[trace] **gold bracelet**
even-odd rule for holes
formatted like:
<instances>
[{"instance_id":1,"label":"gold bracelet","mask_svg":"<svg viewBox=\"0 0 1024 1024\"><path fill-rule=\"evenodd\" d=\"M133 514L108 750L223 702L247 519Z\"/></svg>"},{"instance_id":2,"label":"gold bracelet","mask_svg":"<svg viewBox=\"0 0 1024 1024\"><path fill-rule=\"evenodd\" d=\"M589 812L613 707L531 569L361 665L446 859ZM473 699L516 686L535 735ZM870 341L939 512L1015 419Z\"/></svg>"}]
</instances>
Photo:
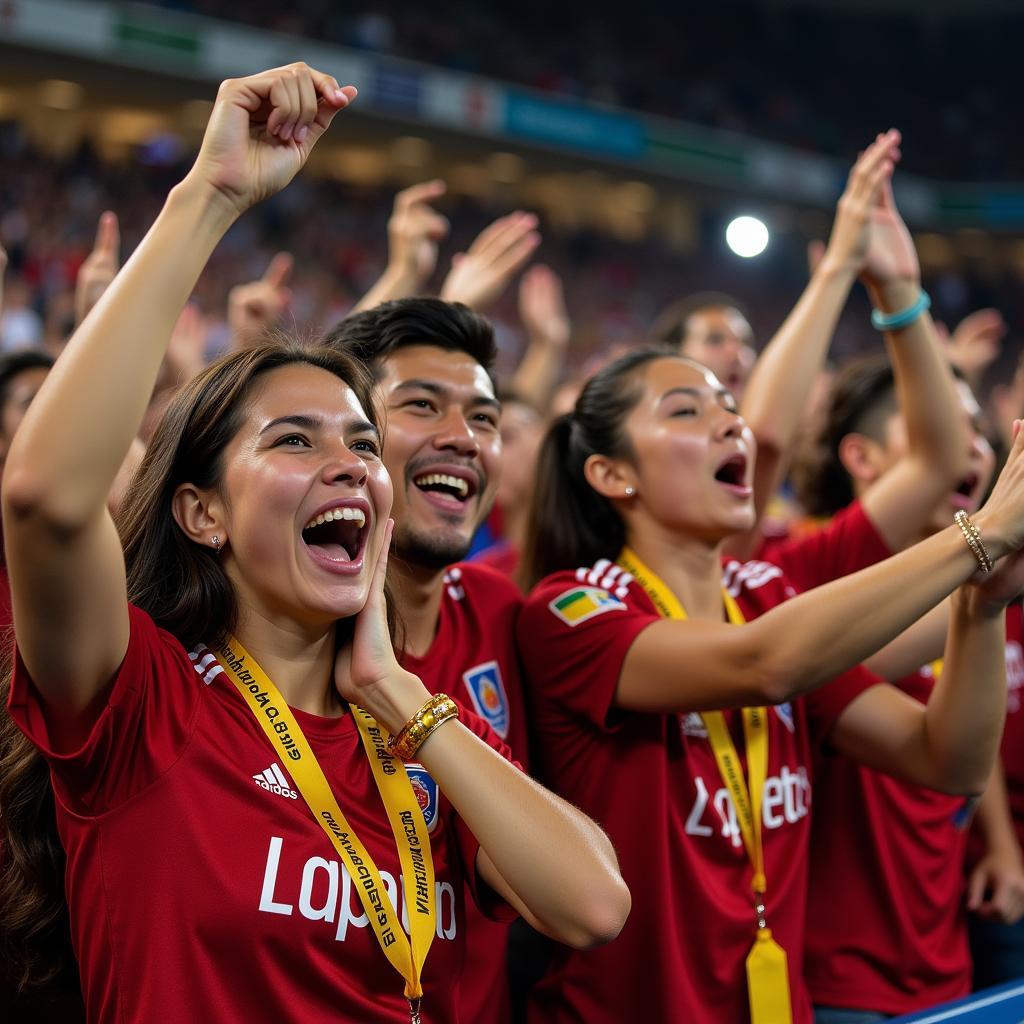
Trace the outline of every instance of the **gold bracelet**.
<instances>
[{"instance_id":1,"label":"gold bracelet","mask_svg":"<svg viewBox=\"0 0 1024 1024\"><path fill-rule=\"evenodd\" d=\"M985 547L978 529L963 510L958 510L954 516L954 521L959 528L982 570L987 573L992 572L994 567L990 556Z\"/></svg>"},{"instance_id":2,"label":"gold bracelet","mask_svg":"<svg viewBox=\"0 0 1024 1024\"><path fill-rule=\"evenodd\" d=\"M393 755L403 761L409 761L428 737L439 725L453 717L458 717L459 711L457 704L446 694L437 694L429 699L409 720L397 735L389 735L387 742L388 748Z\"/></svg>"}]
</instances>

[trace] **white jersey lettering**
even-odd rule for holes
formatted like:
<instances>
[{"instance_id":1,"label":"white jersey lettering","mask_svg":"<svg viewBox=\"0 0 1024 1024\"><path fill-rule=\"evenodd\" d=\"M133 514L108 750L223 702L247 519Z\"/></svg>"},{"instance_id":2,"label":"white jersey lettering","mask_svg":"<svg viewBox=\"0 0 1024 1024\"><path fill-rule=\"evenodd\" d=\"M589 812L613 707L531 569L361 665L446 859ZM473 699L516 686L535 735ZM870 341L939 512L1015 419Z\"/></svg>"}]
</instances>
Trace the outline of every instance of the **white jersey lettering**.
<instances>
[{"instance_id":1,"label":"white jersey lettering","mask_svg":"<svg viewBox=\"0 0 1024 1024\"><path fill-rule=\"evenodd\" d=\"M783 765L778 776L769 776L765 781L762 808L762 819L765 830L775 830L786 824L795 824L808 815L811 801L811 786L807 770L801 766L795 770ZM742 835L731 796L727 788L723 786L710 795L702 776L694 778L695 798L685 824L686 834L707 837L713 835L715 818L705 819L709 806L713 807L723 837L738 849L742 844Z\"/></svg>"},{"instance_id":2,"label":"white jersey lettering","mask_svg":"<svg viewBox=\"0 0 1024 1024\"><path fill-rule=\"evenodd\" d=\"M347 869L343 864L317 856L309 858L304 864L298 883L298 909L301 916L312 921L336 922L335 941L345 942L350 928L365 929L369 923ZM279 885L282 890L287 889L287 878L279 878L283 840L279 837L270 837L259 905L259 911L287 916L294 915L295 906L279 899ZM448 881L435 881L435 896L437 907L436 937L450 940L458 934L455 889ZM396 912L401 890L401 923L406 932L410 930L406 904L404 877L399 886L394 875L381 869L380 876L387 896ZM314 903L314 895L326 889L322 904Z\"/></svg>"}]
</instances>

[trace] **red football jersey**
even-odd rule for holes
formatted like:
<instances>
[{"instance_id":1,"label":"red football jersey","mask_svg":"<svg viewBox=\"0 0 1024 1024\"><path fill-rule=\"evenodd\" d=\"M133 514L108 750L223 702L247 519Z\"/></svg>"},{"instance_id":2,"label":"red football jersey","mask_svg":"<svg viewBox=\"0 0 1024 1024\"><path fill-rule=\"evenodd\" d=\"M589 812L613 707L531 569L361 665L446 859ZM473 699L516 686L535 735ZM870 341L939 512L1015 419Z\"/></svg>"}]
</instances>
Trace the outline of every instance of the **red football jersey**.
<instances>
[{"instance_id":1,"label":"red football jersey","mask_svg":"<svg viewBox=\"0 0 1024 1024\"><path fill-rule=\"evenodd\" d=\"M520 640L539 740L534 752L555 789L598 821L610 834L632 895L632 911L619 938L603 948L586 952L558 949L553 966L534 995L530 1022L685 1021L689 1024L738 1024L749 1019L744 963L754 938L755 926L750 886L751 870L730 796L724 786L699 714L637 714L616 708L614 698L623 661L637 635L660 618L646 594L622 569L603 560L591 569L557 573L541 582L528 598L520 619ZM769 762L763 808L769 923L788 956L795 1024L811 1024L811 1009L801 976L811 791L809 770L812 744L825 736L848 703L878 680L859 668L806 698L773 708L769 714ZM750 620L794 594L778 568L764 563L725 563L723 581ZM739 751L744 750L739 711L725 713Z\"/></svg>"},{"instance_id":2,"label":"red football jersey","mask_svg":"<svg viewBox=\"0 0 1024 1024\"><path fill-rule=\"evenodd\" d=\"M446 572L436 636L429 652L421 657L404 654L402 664L419 676L431 693L444 692L484 719L510 747L520 764L527 761L527 723L523 702L515 632L516 622L522 603L522 595L510 580L496 571L472 562L454 566ZM511 1018L506 963L508 924L487 919L470 900L466 914L467 949L458 1000L461 1020L468 1022L484 1021L505 1024Z\"/></svg>"},{"instance_id":3,"label":"red football jersey","mask_svg":"<svg viewBox=\"0 0 1024 1024\"><path fill-rule=\"evenodd\" d=\"M1018 841L1024 849L1024 610L1019 600L1007 608L1005 654L1007 685L1006 719L1000 754L1008 792L1010 810ZM984 855L985 845L976 827L969 838L968 857L969 866L973 866Z\"/></svg>"},{"instance_id":4,"label":"red football jersey","mask_svg":"<svg viewBox=\"0 0 1024 1024\"><path fill-rule=\"evenodd\" d=\"M244 701L216 664L192 663L182 645L133 607L128 651L88 738L77 751L55 749L39 697L19 658L12 683L11 714L48 760L57 801L58 826L67 855L66 889L89 1019L96 1024L119 1022L311 1020L391 1024L409 1016L401 979L384 957L346 871ZM437 931L424 970L424 1009L428 1021L459 1021L455 997L465 946L464 882L475 884L476 841L422 766L407 765L431 833L438 905ZM294 711L352 827L373 857L394 905L403 887L394 839L352 715L326 719ZM481 720L464 713L464 723L508 758L509 750Z\"/></svg>"},{"instance_id":5,"label":"red football jersey","mask_svg":"<svg viewBox=\"0 0 1024 1024\"><path fill-rule=\"evenodd\" d=\"M963 902L963 861L968 820L964 800L905 783L846 758L819 753L813 766L817 808L813 819L805 963L805 975L813 1000L819 1004L902 1014L968 994L972 981ZM818 530L770 547L773 556L802 590L808 590L886 559L892 554L859 503L855 501ZM935 683L929 667L894 684L924 705Z\"/></svg>"},{"instance_id":6,"label":"red football jersey","mask_svg":"<svg viewBox=\"0 0 1024 1024\"><path fill-rule=\"evenodd\" d=\"M852 573L890 557L892 553L858 501L854 501L830 520L815 529L805 531L782 540L764 540L757 557L781 567L792 584L802 592Z\"/></svg>"}]
</instances>

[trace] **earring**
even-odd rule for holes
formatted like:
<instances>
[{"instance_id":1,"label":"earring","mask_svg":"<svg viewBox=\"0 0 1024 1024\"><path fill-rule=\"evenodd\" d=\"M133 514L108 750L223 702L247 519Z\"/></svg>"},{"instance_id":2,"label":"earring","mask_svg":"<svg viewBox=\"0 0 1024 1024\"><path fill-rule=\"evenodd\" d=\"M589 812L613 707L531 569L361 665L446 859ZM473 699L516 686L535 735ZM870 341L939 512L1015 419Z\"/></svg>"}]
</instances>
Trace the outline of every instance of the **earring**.
<instances>
[{"instance_id":1,"label":"earring","mask_svg":"<svg viewBox=\"0 0 1024 1024\"><path fill-rule=\"evenodd\" d=\"M219 550L220 543L218 535L213 535L211 542L212 547L216 550Z\"/></svg>"},{"instance_id":2,"label":"earring","mask_svg":"<svg viewBox=\"0 0 1024 1024\"><path fill-rule=\"evenodd\" d=\"M625 497L631 497L635 495L635 489L631 486L627 486L625 489Z\"/></svg>"}]
</instances>

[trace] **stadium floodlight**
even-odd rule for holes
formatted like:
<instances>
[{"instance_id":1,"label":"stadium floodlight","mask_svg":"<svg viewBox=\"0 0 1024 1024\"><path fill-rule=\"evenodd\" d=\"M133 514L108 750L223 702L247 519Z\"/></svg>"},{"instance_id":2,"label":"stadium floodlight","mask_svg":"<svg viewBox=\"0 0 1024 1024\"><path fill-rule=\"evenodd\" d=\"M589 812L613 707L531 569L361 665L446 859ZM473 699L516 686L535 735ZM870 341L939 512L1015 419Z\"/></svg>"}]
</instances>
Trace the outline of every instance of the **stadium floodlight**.
<instances>
[{"instance_id":1,"label":"stadium floodlight","mask_svg":"<svg viewBox=\"0 0 1024 1024\"><path fill-rule=\"evenodd\" d=\"M751 258L759 255L767 248L769 241L769 232L765 223L756 217L750 216L741 216L732 220L726 228L726 241L730 249L737 255L744 258Z\"/></svg>"}]
</instances>

